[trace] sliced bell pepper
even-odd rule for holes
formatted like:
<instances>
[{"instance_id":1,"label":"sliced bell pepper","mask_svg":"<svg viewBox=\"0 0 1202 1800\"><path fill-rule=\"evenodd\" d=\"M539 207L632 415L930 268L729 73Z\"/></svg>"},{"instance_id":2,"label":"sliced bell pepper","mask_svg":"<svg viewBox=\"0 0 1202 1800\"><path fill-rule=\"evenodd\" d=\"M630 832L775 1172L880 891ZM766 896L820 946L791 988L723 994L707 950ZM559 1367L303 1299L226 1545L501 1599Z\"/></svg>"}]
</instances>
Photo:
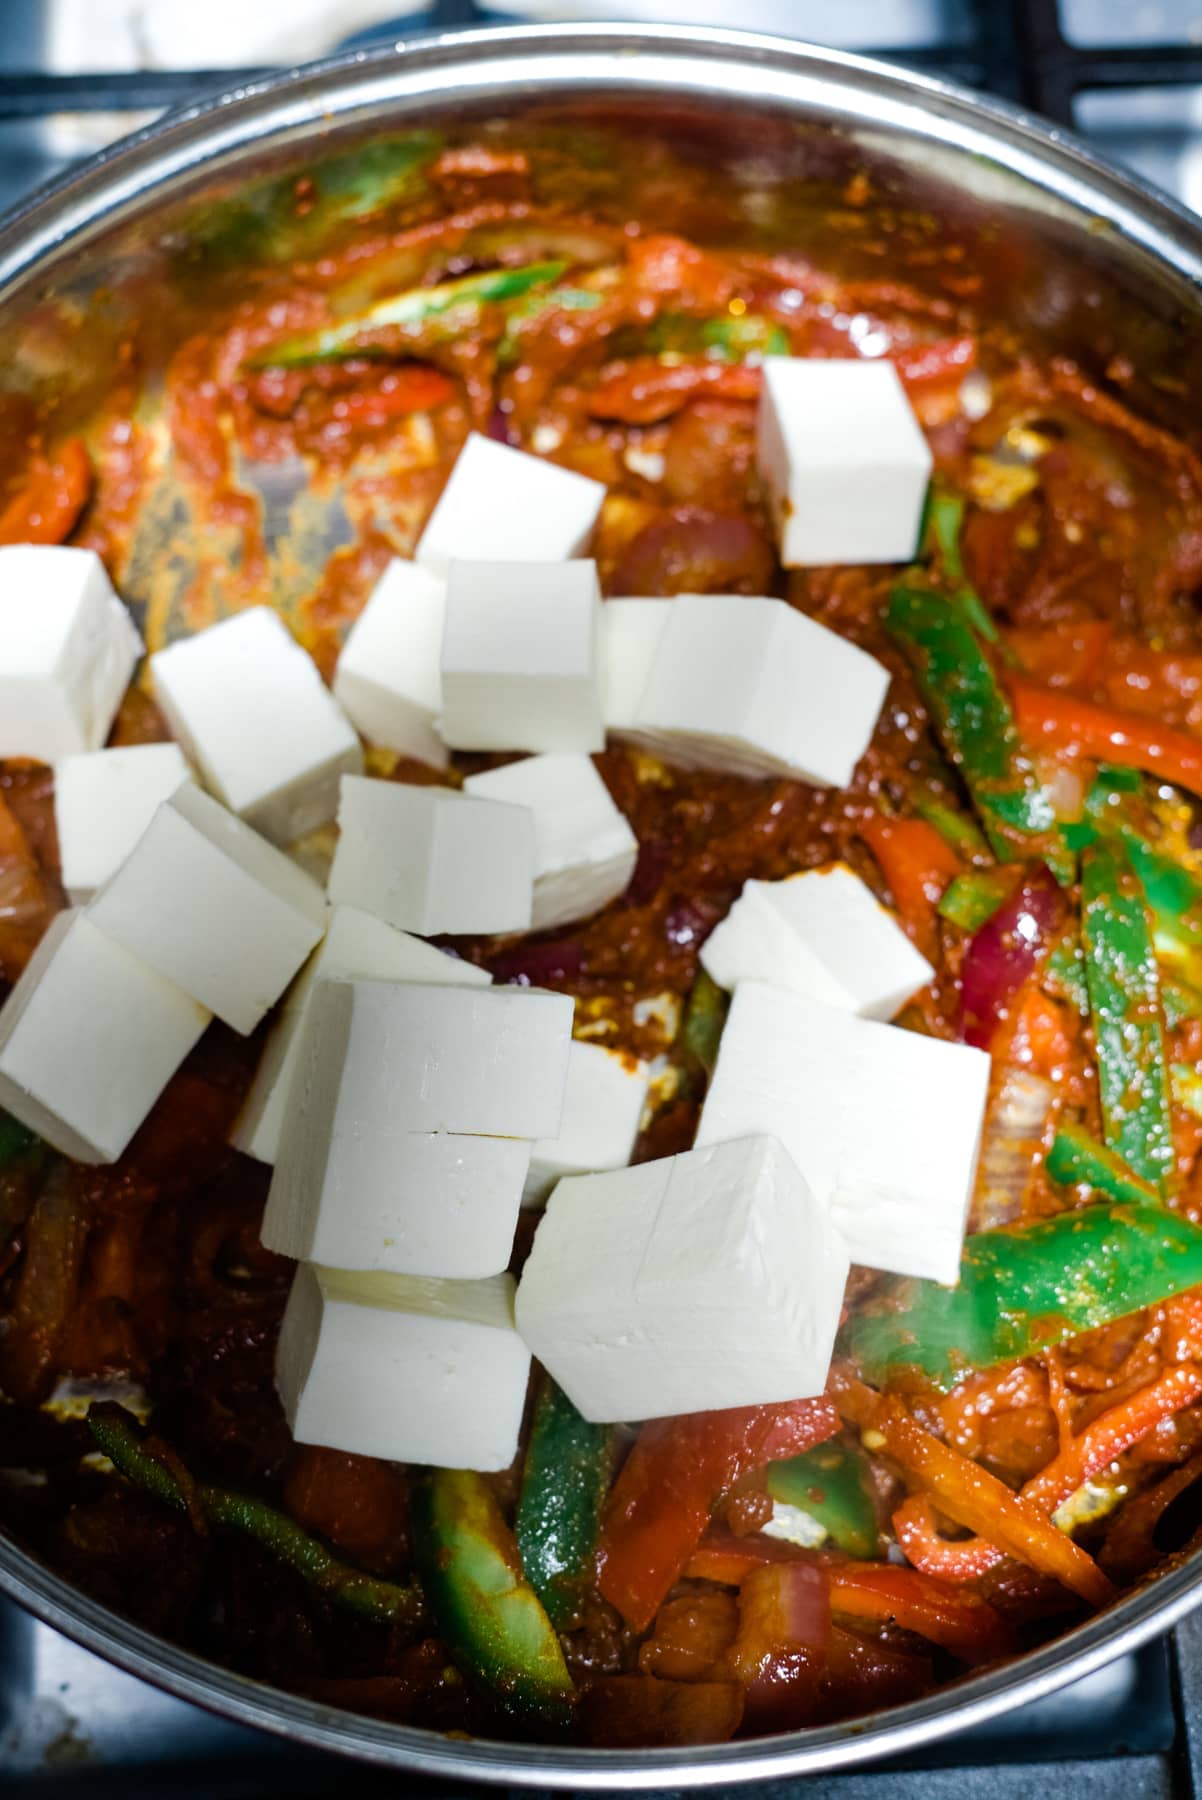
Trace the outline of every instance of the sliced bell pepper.
<instances>
[{"instance_id":1,"label":"sliced bell pepper","mask_svg":"<svg viewBox=\"0 0 1202 1800\"><path fill-rule=\"evenodd\" d=\"M1082 857L1082 936L1106 1144L1144 1179L1162 1188L1173 1175L1174 1159L1166 1045L1157 971L1144 892L1124 847L1112 840L1088 846Z\"/></svg>"},{"instance_id":2,"label":"sliced bell pepper","mask_svg":"<svg viewBox=\"0 0 1202 1800\"><path fill-rule=\"evenodd\" d=\"M1202 741L1186 732L1160 725L1150 718L1078 699L1063 691L1016 679L1011 690L1019 729L1027 742L1113 764L1140 769L1198 795L1202 795Z\"/></svg>"},{"instance_id":3,"label":"sliced bell pepper","mask_svg":"<svg viewBox=\"0 0 1202 1800\"><path fill-rule=\"evenodd\" d=\"M699 319L683 313L662 313L644 336L644 346L650 353L660 356L691 357L700 353L714 359L734 363L756 355L790 355L790 341L783 327L763 315L745 312L723 318Z\"/></svg>"},{"instance_id":4,"label":"sliced bell pepper","mask_svg":"<svg viewBox=\"0 0 1202 1800\"><path fill-rule=\"evenodd\" d=\"M936 486L930 490L925 520L926 532L933 541L937 569L950 588L952 598L971 629L986 642L997 645L1000 641L1000 634L984 603L968 581L961 554L960 541L964 518L965 504L963 497L949 490Z\"/></svg>"},{"instance_id":5,"label":"sliced bell pepper","mask_svg":"<svg viewBox=\"0 0 1202 1800\"><path fill-rule=\"evenodd\" d=\"M921 790L910 797L913 810L920 818L934 827L963 862L968 863L979 857L989 857L991 853L984 837L976 823L965 813L930 794Z\"/></svg>"},{"instance_id":6,"label":"sliced bell pepper","mask_svg":"<svg viewBox=\"0 0 1202 1800\"><path fill-rule=\"evenodd\" d=\"M1062 1186L1085 1186L1116 1201L1136 1204L1157 1205L1162 1197L1154 1185L1134 1173L1122 1159L1097 1140L1080 1125L1072 1121L1060 1124L1045 1160L1045 1168L1052 1179Z\"/></svg>"},{"instance_id":7,"label":"sliced bell pepper","mask_svg":"<svg viewBox=\"0 0 1202 1800\"><path fill-rule=\"evenodd\" d=\"M122 1407L112 1403L93 1403L86 1420L101 1449L124 1477L166 1506L186 1514L197 1508L204 1521L244 1533L292 1568L332 1602L369 1619L390 1625L417 1626L422 1612L422 1599L418 1589L367 1575L342 1562L284 1512L252 1496L192 1479L174 1452L159 1451Z\"/></svg>"},{"instance_id":8,"label":"sliced bell pepper","mask_svg":"<svg viewBox=\"0 0 1202 1800\"><path fill-rule=\"evenodd\" d=\"M0 1170L16 1162L39 1143L34 1133L6 1112L0 1111Z\"/></svg>"},{"instance_id":9,"label":"sliced bell pepper","mask_svg":"<svg viewBox=\"0 0 1202 1800\"><path fill-rule=\"evenodd\" d=\"M1052 800L1025 759L1012 708L977 635L956 603L941 594L901 583L893 589L886 618L887 627L914 667L923 697L947 753L965 781L994 850L1002 858L1042 856L1062 880L1072 879L1071 859L1058 836Z\"/></svg>"},{"instance_id":10,"label":"sliced bell pepper","mask_svg":"<svg viewBox=\"0 0 1202 1800\"><path fill-rule=\"evenodd\" d=\"M1050 1523L1037 1507L1021 1498L995 1476L921 1427L898 1398L874 1393L862 1383L835 1372L831 1383L840 1411L896 1463L908 1480L921 1492L929 1496L949 1519L980 1536L1001 1551L1048 1575L1093 1606L1105 1606L1114 1596L1114 1589L1092 1558Z\"/></svg>"},{"instance_id":11,"label":"sliced bell pepper","mask_svg":"<svg viewBox=\"0 0 1202 1800\"><path fill-rule=\"evenodd\" d=\"M483 305L519 298L534 289L557 281L568 265L562 261L550 261L514 268L488 270L436 285L408 290L380 301L367 310L313 332L302 334L261 351L251 360L250 367L299 367L342 358L390 355L390 347L377 336L390 330L423 330L436 325L444 336L459 337L478 322Z\"/></svg>"},{"instance_id":12,"label":"sliced bell pepper","mask_svg":"<svg viewBox=\"0 0 1202 1800\"><path fill-rule=\"evenodd\" d=\"M91 462L82 439L73 438L63 443L52 454L34 459L24 483L0 513L0 545L63 543L76 523L90 493L92 482Z\"/></svg>"},{"instance_id":13,"label":"sliced bell pepper","mask_svg":"<svg viewBox=\"0 0 1202 1800\"><path fill-rule=\"evenodd\" d=\"M729 997L712 979L703 968L698 972L689 995L680 1031L680 1041L685 1054L701 1068L707 1078L711 1077L716 1064L721 1037L730 1005Z\"/></svg>"},{"instance_id":14,"label":"sliced bell pepper","mask_svg":"<svg viewBox=\"0 0 1202 1800\"><path fill-rule=\"evenodd\" d=\"M611 1427L588 1423L548 1375L544 1375L537 1398L526 1455L515 1532L524 1572L557 1630L564 1630L579 1622L580 1605L594 1574L602 1511L614 1464L614 1434Z\"/></svg>"},{"instance_id":15,"label":"sliced bell pepper","mask_svg":"<svg viewBox=\"0 0 1202 1800\"><path fill-rule=\"evenodd\" d=\"M936 912L943 893L960 871L960 860L945 838L925 819L887 819L875 813L858 822L857 833L868 846L886 879L895 905L920 949L931 954L937 945Z\"/></svg>"},{"instance_id":16,"label":"sliced bell pepper","mask_svg":"<svg viewBox=\"0 0 1202 1800\"><path fill-rule=\"evenodd\" d=\"M1021 868L1012 864L1003 864L991 869L972 869L959 874L946 890L937 909L940 916L964 930L975 933L996 913L1021 878Z\"/></svg>"},{"instance_id":17,"label":"sliced bell pepper","mask_svg":"<svg viewBox=\"0 0 1202 1800\"><path fill-rule=\"evenodd\" d=\"M848 1557L871 1558L877 1553L880 1532L871 1479L865 1458L857 1448L833 1441L793 1457L768 1465L766 1486L773 1499L806 1512L823 1526L831 1539Z\"/></svg>"},{"instance_id":18,"label":"sliced bell pepper","mask_svg":"<svg viewBox=\"0 0 1202 1800\"><path fill-rule=\"evenodd\" d=\"M645 1630L706 1530L713 1504L743 1475L834 1437L839 1425L831 1402L819 1397L781 1405L734 1409L653 1421L644 1426L612 1490L603 1524L599 1588L603 1596L635 1630Z\"/></svg>"},{"instance_id":19,"label":"sliced bell pepper","mask_svg":"<svg viewBox=\"0 0 1202 1800\"><path fill-rule=\"evenodd\" d=\"M567 1726L575 1695L557 1635L536 1593L524 1577L517 1547L487 1481L470 1471L433 1470L415 1489L413 1505L415 1555L427 1600L455 1662L512 1720L553 1730Z\"/></svg>"},{"instance_id":20,"label":"sliced bell pepper","mask_svg":"<svg viewBox=\"0 0 1202 1800\"><path fill-rule=\"evenodd\" d=\"M587 408L590 418L636 425L648 425L662 422L679 412L688 401L703 396L746 402L757 400L761 385L761 370L743 364L709 360L665 363L655 358L637 358L610 376L600 380L588 396Z\"/></svg>"},{"instance_id":21,"label":"sliced bell pepper","mask_svg":"<svg viewBox=\"0 0 1202 1800\"><path fill-rule=\"evenodd\" d=\"M937 1388L950 1389L966 1372L1017 1359L1160 1302L1202 1282L1202 1228L1166 1208L1101 1202L1036 1223L975 1234L966 1240L958 1286L950 1289L928 1281L904 1280L862 1308L844 1327L843 1343L868 1380L881 1381L906 1368L918 1368Z\"/></svg>"}]
</instances>

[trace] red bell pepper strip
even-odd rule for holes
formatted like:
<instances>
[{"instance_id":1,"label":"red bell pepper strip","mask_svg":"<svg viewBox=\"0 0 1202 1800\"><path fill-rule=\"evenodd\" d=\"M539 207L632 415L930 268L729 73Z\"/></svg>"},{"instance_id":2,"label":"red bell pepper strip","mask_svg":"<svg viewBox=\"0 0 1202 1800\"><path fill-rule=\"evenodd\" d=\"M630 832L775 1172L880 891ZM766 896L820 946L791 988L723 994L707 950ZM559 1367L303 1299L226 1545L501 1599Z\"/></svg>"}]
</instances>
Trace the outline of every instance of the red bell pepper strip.
<instances>
[{"instance_id":1,"label":"red bell pepper strip","mask_svg":"<svg viewBox=\"0 0 1202 1800\"><path fill-rule=\"evenodd\" d=\"M1004 1022L1020 992L1047 956L1067 923L1068 903L1065 894L1045 864L1030 866L1016 888L971 938L962 969L961 1034L965 1042L978 1048L988 1049L1000 1024Z\"/></svg>"},{"instance_id":2,"label":"red bell pepper strip","mask_svg":"<svg viewBox=\"0 0 1202 1800\"><path fill-rule=\"evenodd\" d=\"M632 359L622 370L602 379L587 398L590 417L641 426L656 423L675 415L690 400L700 395L754 403L759 397L762 376L758 367L709 361L665 365L656 357Z\"/></svg>"},{"instance_id":3,"label":"red bell pepper strip","mask_svg":"<svg viewBox=\"0 0 1202 1800\"><path fill-rule=\"evenodd\" d=\"M1023 740L1034 749L1041 745L1101 762L1140 769L1202 797L1202 740L1178 729L1163 727L1147 717L1086 702L1062 691L1016 679L1010 687L1017 725Z\"/></svg>"},{"instance_id":4,"label":"red bell pepper strip","mask_svg":"<svg viewBox=\"0 0 1202 1800\"><path fill-rule=\"evenodd\" d=\"M909 388L932 382L945 381L967 372L977 364L977 340L969 335L955 338L940 339L927 344L893 351L890 356L904 385Z\"/></svg>"},{"instance_id":5,"label":"red bell pepper strip","mask_svg":"<svg viewBox=\"0 0 1202 1800\"><path fill-rule=\"evenodd\" d=\"M939 831L924 819L887 819L874 814L858 823L857 833L868 846L886 878L897 910L919 948L929 952L937 946L936 910L946 888L961 871L961 859Z\"/></svg>"},{"instance_id":6,"label":"red bell pepper strip","mask_svg":"<svg viewBox=\"0 0 1202 1800\"><path fill-rule=\"evenodd\" d=\"M1166 1420L1202 1396L1202 1367L1190 1363L1169 1368L1157 1379L1097 1416L1037 1475L1022 1488L1022 1499L1051 1513L1095 1475Z\"/></svg>"},{"instance_id":7,"label":"red bell pepper strip","mask_svg":"<svg viewBox=\"0 0 1202 1800\"><path fill-rule=\"evenodd\" d=\"M369 428L380 425L393 418L430 410L453 398L456 385L441 371L419 365L410 365L387 372L374 388L335 395L330 404L330 413L335 420Z\"/></svg>"},{"instance_id":8,"label":"red bell pepper strip","mask_svg":"<svg viewBox=\"0 0 1202 1800\"><path fill-rule=\"evenodd\" d=\"M963 1582L977 1579L988 1571L1001 1557L996 1547L978 1536L957 1540L947 1539L939 1532L933 1509L927 1496L913 1493L893 1512L892 1521L900 1548L916 1569L930 1576L949 1582Z\"/></svg>"},{"instance_id":9,"label":"red bell pepper strip","mask_svg":"<svg viewBox=\"0 0 1202 1800\"><path fill-rule=\"evenodd\" d=\"M648 1422L644 1426L612 1490L601 1531L600 1593L635 1630L645 1631L703 1535L714 1503L742 1476L781 1458L796 1454L835 1435L839 1420L831 1401L819 1397L773 1406L734 1409Z\"/></svg>"},{"instance_id":10,"label":"red bell pepper strip","mask_svg":"<svg viewBox=\"0 0 1202 1800\"><path fill-rule=\"evenodd\" d=\"M0 545L27 544L59 544L64 541L76 523L90 492L92 477L91 464L83 439L73 438L65 442L50 457L38 457L32 462L27 482L0 513Z\"/></svg>"}]
</instances>

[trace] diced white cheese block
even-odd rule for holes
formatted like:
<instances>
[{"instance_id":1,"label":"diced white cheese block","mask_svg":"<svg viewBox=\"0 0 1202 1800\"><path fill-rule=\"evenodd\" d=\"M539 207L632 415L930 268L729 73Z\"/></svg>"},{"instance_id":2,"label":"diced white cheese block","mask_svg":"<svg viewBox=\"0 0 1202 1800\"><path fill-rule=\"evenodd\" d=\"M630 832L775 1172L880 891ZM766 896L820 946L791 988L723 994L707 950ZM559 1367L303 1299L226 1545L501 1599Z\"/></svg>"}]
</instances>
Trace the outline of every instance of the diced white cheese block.
<instances>
[{"instance_id":1,"label":"diced white cheese block","mask_svg":"<svg viewBox=\"0 0 1202 1800\"><path fill-rule=\"evenodd\" d=\"M696 1140L711 1145L766 1131L780 1138L861 1265L950 1283L957 1280L961 1247L973 1187L989 1080L990 1058L985 1052L861 1018L780 988L748 980L735 990Z\"/></svg>"},{"instance_id":2,"label":"diced white cheese block","mask_svg":"<svg viewBox=\"0 0 1202 1800\"><path fill-rule=\"evenodd\" d=\"M387 1180L388 1145L404 1133L446 1132L531 1139L557 1135L561 1123L574 1004L570 996L514 987L470 987L367 980L325 981L312 991L296 1076L287 1100L278 1176L288 1167L312 1184L326 1180L336 1159L344 1159L357 1181Z\"/></svg>"},{"instance_id":3,"label":"diced white cheese block","mask_svg":"<svg viewBox=\"0 0 1202 1800\"><path fill-rule=\"evenodd\" d=\"M513 1281L506 1274L480 1282L437 1281L380 1274L354 1274L305 1265L298 1269L283 1319L276 1359L277 1386L295 1440L394 1461L493 1472L506 1469L516 1455L531 1358L513 1325Z\"/></svg>"},{"instance_id":4,"label":"diced white cheese block","mask_svg":"<svg viewBox=\"0 0 1202 1800\"><path fill-rule=\"evenodd\" d=\"M14 545L0 548L0 758L27 757L51 764L67 753L96 750L104 744L143 646L127 609L114 592L100 558L90 550L64 546Z\"/></svg>"},{"instance_id":5,"label":"diced white cheese block","mask_svg":"<svg viewBox=\"0 0 1202 1800\"><path fill-rule=\"evenodd\" d=\"M261 1240L270 1249L298 1260L328 1264L350 1270L469 1280L497 1275L508 1266L530 1158L530 1142L524 1139L461 1134L409 1132L357 1146L359 1155L347 1155L344 1142L333 1148L320 1189L290 1159L286 1142L263 1216Z\"/></svg>"},{"instance_id":6,"label":"diced white cheese block","mask_svg":"<svg viewBox=\"0 0 1202 1800\"><path fill-rule=\"evenodd\" d=\"M523 1205L539 1206L557 1181L563 1176L612 1170L626 1166L634 1148L650 1081L650 1071L645 1063L595 1044L575 1040L571 1045L561 1127L556 1137L539 1140L533 1147Z\"/></svg>"},{"instance_id":7,"label":"diced white cheese block","mask_svg":"<svg viewBox=\"0 0 1202 1800\"><path fill-rule=\"evenodd\" d=\"M863 881L845 865L837 864L774 882L747 880L738 901L701 948L701 963L717 985L732 991L741 980L757 980L796 991L826 1004L878 1020L890 1020L909 997L933 978L934 970Z\"/></svg>"},{"instance_id":8,"label":"diced white cheese block","mask_svg":"<svg viewBox=\"0 0 1202 1800\"><path fill-rule=\"evenodd\" d=\"M359 907L398 928L425 935L515 932L530 929L533 903L534 821L529 809L445 789L350 776L344 780L338 814L339 838L327 888L332 902Z\"/></svg>"},{"instance_id":9,"label":"diced white cheese block","mask_svg":"<svg viewBox=\"0 0 1202 1800\"><path fill-rule=\"evenodd\" d=\"M274 843L289 843L335 817L340 776L363 769L360 741L307 653L295 642L282 620L268 607L254 607L169 646L149 659L155 695L172 731L215 796Z\"/></svg>"},{"instance_id":10,"label":"diced white cheese block","mask_svg":"<svg viewBox=\"0 0 1202 1800\"><path fill-rule=\"evenodd\" d=\"M442 767L448 762L447 750L434 725L441 708L440 662L445 609L445 581L417 563L393 559L348 633L332 681L334 694L358 732L370 743Z\"/></svg>"},{"instance_id":11,"label":"diced white cheese block","mask_svg":"<svg viewBox=\"0 0 1202 1800\"><path fill-rule=\"evenodd\" d=\"M674 602L670 599L615 598L604 601L601 610L601 684L603 721L608 732L632 733L636 716Z\"/></svg>"},{"instance_id":12,"label":"diced white cheese block","mask_svg":"<svg viewBox=\"0 0 1202 1800\"><path fill-rule=\"evenodd\" d=\"M326 910L323 893L293 862L191 782L177 789L159 808L129 857L88 906L91 923L134 953L240 1033L250 1033L283 992L324 933Z\"/></svg>"},{"instance_id":13,"label":"diced white cheese block","mask_svg":"<svg viewBox=\"0 0 1202 1800\"><path fill-rule=\"evenodd\" d=\"M287 996L281 1014L269 1036L253 1082L230 1140L239 1151L270 1164L278 1157L285 1103L298 1060L301 1032L315 985L319 980L360 978L440 984L488 986L492 980L487 971L442 951L416 937L397 931L381 920L350 906L339 906L332 910L326 934ZM315 1252L315 1260L339 1260Z\"/></svg>"},{"instance_id":14,"label":"diced white cheese block","mask_svg":"<svg viewBox=\"0 0 1202 1800\"><path fill-rule=\"evenodd\" d=\"M637 859L638 842L590 758L584 754L550 753L523 760L467 778L463 786L468 795L528 807L534 819L534 876L532 928L547 929L592 915L626 889Z\"/></svg>"},{"instance_id":15,"label":"diced white cheese block","mask_svg":"<svg viewBox=\"0 0 1202 1800\"><path fill-rule=\"evenodd\" d=\"M587 1420L610 1422L783 1401L823 1392L849 1270L846 1248L782 1146L772 1138L755 1137L613 1172L564 1179L552 1193L521 1277L516 1306L517 1327L529 1346Z\"/></svg>"},{"instance_id":16,"label":"diced white cheese block","mask_svg":"<svg viewBox=\"0 0 1202 1800\"><path fill-rule=\"evenodd\" d=\"M607 492L604 485L540 458L474 433L469 435L416 548L416 560L443 574L452 560L462 558L525 562L560 561L580 555L589 541Z\"/></svg>"},{"instance_id":17,"label":"diced white cheese block","mask_svg":"<svg viewBox=\"0 0 1202 1800\"><path fill-rule=\"evenodd\" d=\"M449 568L441 668L443 707L439 728L445 743L459 749L593 752L605 747L601 710L599 651L601 601L595 563L580 560L558 563L453 562Z\"/></svg>"},{"instance_id":18,"label":"diced white cheese block","mask_svg":"<svg viewBox=\"0 0 1202 1800\"><path fill-rule=\"evenodd\" d=\"M54 804L63 884L75 904L88 899L116 870L148 826L159 805L192 776L187 761L177 744L157 743L68 754L55 767Z\"/></svg>"},{"instance_id":19,"label":"diced white cheese block","mask_svg":"<svg viewBox=\"0 0 1202 1800\"><path fill-rule=\"evenodd\" d=\"M887 669L864 651L777 599L760 597L691 594L674 600L634 722L635 733L675 763L751 776L789 774L818 785L845 787L870 741L891 679Z\"/></svg>"},{"instance_id":20,"label":"diced white cheese block","mask_svg":"<svg viewBox=\"0 0 1202 1800\"><path fill-rule=\"evenodd\" d=\"M135 955L97 930L82 911L60 913L48 929L0 1013L0 1105L65 1155L86 1163L112 1162L121 1155L170 1078L204 1031L211 1015Z\"/></svg>"},{"instance_id":21,"label":"diced white cheese block","mask_svg":"<svg viewBox=\"0 0 1202 1800\"><path fill-rule=\"evenodd\" d=\"M916 551L932 456L894 366L886 360L833 360L765 357L758 422L757 461L775 518L781 560L785 567L908 562Z\"/></svg>"}]
</instances>

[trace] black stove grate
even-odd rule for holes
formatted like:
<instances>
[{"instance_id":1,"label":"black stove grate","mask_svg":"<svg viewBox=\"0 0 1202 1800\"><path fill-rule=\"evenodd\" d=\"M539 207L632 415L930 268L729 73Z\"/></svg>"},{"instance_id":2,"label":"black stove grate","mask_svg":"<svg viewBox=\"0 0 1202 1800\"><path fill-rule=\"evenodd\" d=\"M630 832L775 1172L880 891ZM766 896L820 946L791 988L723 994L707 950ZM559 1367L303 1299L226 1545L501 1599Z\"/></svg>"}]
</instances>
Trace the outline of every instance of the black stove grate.
<instances>
[{"instance_id":1,"label":"black stove grate","mask_svg":"<svg viewBox=\"0 0 1202 1800\"><path fill-rule=\"evenodd\" d=\"M16 1800L101 1800L170 1793L173 1800L250 1800L287 1791L297 1800L333 1794L346 1780L344 1764L211 1719L117 1674L0 1600L0 1791ZM1079 1800L1085 1790L1095 1800L1202 1800L1202 1613L1165 1638L1052 1698L905 1760L861 1772L729 1790L764 1800ZM1056 0L965 0L964 27L932 45L875 48L874 54L991 92L1070 125L1076 98L1084 93L1202 84L1202 43L1076 46L1065 33ZM40 121L54 114L152 113L254 80L266 71L250 68L58 75L0 72L0 128ZM416 33L513 22L490 10L486 0L434 0L422 13L354 40L358 45ZM421 1800L460 1800L458 1788L364 1770L354 1776L364 1797L403 1794ZM532 1794L509 1788L505 1800L536 1800Z\"/></svg>"}]
</instances>

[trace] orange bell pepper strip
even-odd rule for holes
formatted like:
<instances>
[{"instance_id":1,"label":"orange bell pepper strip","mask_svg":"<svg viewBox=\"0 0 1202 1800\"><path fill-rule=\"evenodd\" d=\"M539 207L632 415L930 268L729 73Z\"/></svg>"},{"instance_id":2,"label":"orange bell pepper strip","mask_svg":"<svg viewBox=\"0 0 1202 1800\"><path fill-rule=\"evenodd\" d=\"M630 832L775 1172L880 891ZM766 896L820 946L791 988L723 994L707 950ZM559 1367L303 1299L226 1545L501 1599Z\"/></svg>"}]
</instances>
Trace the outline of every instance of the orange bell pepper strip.
<instances>
[{"instance_id":1,"label":"orange bell pepper strip","mask_svg":"<svg viewBox=\"0 0 1202 1800\"><path fill-rule=\"evenodd\" d=\"M602 1595L635 1630L645 1630L701 1539L716 1501L743 1475L824 1441L838 1431L838 1415L830 1401L817 1397L780 1405L734 1409L653 1421L644 1426L612 1490L601 1532L599 1587Z\"/></svg>"},{"instance_id":2,"label":"orange bell pepper strip","mask_svg":"<svg viewBox=\"0 0 1202 1800\"><path fill-rule=\"evenodd\" d=\"M29 544L61 544L74 526L90 493L92 480L91 462L82 439L73 438L62 444L51 457L35 457L25 484L0 512L0 545Z\"/></svg>"},{"instance_id":3,"label":"orange bell pepper strip","mask_svg":"<svg viewBox=\"0 0 1202 1800\"><path fill-rule=\"evenodd\" d=\"M1092 1559L1049 1521L1046 1515L991 1474L922 1428L897 1398L879 1394L841 1371L833 1372L832 1387L840 1412L864 1432L871 1433L918 1491L925 1492L948 1518L983 1538L998 1550L1053 1578L1097 1608L1114 1599L1114 1587Z\"/></svg>"},{"instance_id":4,"label":"orange bell pepper strip","mask_svg":"<svg viewBox=\"0 0 1202 1800\"><path fill-rule=\"evenodd\" d=\"M937 947L936 910L946 888L962 868L959 857L943 836L923 819L887 819L875 814L858 823L857 833L868 846L886 878L898 911L918 947L928 953Z\"/></svg>"},{"instance_id":5,"label":"orange bell pepper strip","mask_svg":"<svg viewBox=\"0 0 1202 1800\"><path fill-rule=\"evenodd\" d=\"M927 1575L949 1582L963 1582L977 1579L1002 1559L994 1545L977 1536L956 1540L947 1539L940 1533L930 1501L925 1494L912 1494L892 1513L892 1522L900 1548L915 1568Z\"/></svg>"},{"instance_id":6,"label":"orange bell pepper strip","mask_svg":"<svg viewBox=\"0 0 1202 1800\"><path fill-rule=\"evenodd\" d=\"M1168 1369L1155 1380L1095 1417L1045 1468L1022 1487L1022 1499L1050 1513L1123 1452L1142 1439L1165 1420L1202 1397L1202 1366L1183 1364Z\"/></svg>"},{"instance_id":7,"label":"orange bell pepper strip","mask_svg":"<svg viewBox=\"0 0 1202 1800\"><path fill-rule=\"evenodd\" d=\"M1202 797L1202 741L1183 730L1163 727L1147 717L1081 700L1061 691L1016 679L1010 686L1018 732L1031 749L1049 747L1066 753L1116 765L1137 768Z\"/></svg>"}]
</instances>

